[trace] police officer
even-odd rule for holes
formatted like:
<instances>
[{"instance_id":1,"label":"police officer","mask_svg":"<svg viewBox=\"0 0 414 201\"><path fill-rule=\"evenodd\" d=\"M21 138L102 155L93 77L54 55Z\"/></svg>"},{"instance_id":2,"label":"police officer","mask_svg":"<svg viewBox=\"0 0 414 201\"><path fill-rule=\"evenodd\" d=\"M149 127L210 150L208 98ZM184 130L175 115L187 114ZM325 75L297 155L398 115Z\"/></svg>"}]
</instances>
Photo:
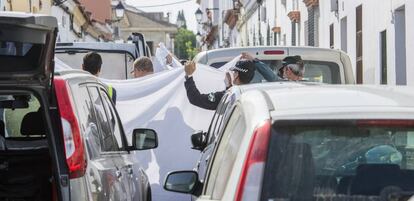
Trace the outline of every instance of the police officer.
<instances>
[{"instance_id":1,"label":"police officer","mask_svg":"<svg viewBox=\"0 0 414 201\"><path fill-rule=\"evenodd\" d=\"M226 90L211 93L207 94L201 94L197 88L194 81L192 76L196 69L196 65L193 61L186 63L185 68L185 87L187 92L187 96L191 104L206 109L211 110L215 110L224 94L225 94ZM255 66L255 62L250 60L242 60L237 62L235 66L231 68L229 73L232 74L232 80L230 85L225 87L230 88L231 84L238 85L247 84L253 79L256 67Z\"/></svg>"}]
</instances>

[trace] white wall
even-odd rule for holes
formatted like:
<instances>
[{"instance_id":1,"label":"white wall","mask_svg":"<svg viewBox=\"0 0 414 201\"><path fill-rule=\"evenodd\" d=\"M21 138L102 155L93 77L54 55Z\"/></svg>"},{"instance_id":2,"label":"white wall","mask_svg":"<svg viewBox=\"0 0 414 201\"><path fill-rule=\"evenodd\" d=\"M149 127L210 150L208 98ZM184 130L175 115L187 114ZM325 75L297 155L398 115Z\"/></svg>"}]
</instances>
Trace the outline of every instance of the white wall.
<instances>
[{"instance_id":1,"label":"white wall","mask_svg":"<svg viewBox=\"0 0 414 201\"><path fill-rule=\"evenodd\" d=\"M52 6L51 12L52 16L56 17L58 21L59 30L58 35L58 42L71 42L78 41L79 39L70 29L71 24L70 20L70 16L61 8L57 6Z\"/></svg>"}]
</instances>

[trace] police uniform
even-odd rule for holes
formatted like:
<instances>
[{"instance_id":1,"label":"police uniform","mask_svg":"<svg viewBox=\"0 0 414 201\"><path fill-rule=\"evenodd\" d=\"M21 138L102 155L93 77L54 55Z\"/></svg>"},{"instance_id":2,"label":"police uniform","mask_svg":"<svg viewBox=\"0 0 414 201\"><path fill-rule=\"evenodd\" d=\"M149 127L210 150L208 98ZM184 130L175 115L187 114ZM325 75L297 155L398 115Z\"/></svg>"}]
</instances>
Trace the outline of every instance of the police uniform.
<instances>
[{"instance_id":1,"label":"police uniform","mask_svg":"<svg viewBox=\"0 0 414 201\"><path fill-rule=\"evenodd\" d=\"M220 101L224 94L225 94L226 90L221 91L217 92L213 92L208 94L201 94L197 88L194 81L192 76L186 76L185 86L188 98L190 103L194 105L205 109L212 110L216 110L217 107Z\"/></svg>"},{"instance_id":2,"label":"police uniform","mask_svg":"<svg viewBox=\"0 0 414 201\"><path fill-rule=\"evenodd\" d=\"M226 92L226 90L211 93L207 94L201 94L197 88L195 84L192 76L185 76L186 80L184 84L187 92L187 96L191 104L205 109L212 110L216 110L222 98ZM238 61L236 65L228 69L232 71L237 71L239 74L239 78L245 82L245 83L249 83L253 78L255 73L255 63L252 61Z\"/></svg>"}]
</instances>

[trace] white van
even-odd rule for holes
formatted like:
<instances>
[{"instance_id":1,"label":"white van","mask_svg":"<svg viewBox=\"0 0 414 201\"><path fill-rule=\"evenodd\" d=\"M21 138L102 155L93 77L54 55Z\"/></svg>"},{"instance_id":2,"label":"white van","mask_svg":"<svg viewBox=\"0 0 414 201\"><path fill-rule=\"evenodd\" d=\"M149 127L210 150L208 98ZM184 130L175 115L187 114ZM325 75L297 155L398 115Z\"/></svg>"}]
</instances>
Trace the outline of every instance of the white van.
<instances>
[{"instance_id":1,"label":"white van","mask_svg":"<svg viewBox=\"0 0 414 201\"><path fill-rule=\"evenodd\" d=\"M344 51L323 48L307 47L291 47L269 46L262 46L260 47L249 47L223 48L201 52L194 57L194 62L211 66L215 68L219 68L239 55L243 52L247 52L258 59L267 64L270 68L276 72L282 65L281 63L282 59L288 56L300 55L305 63L305 78L310 81L327 83L328 84L354 84L355 81L351 63L349 56Z\"/></svg>"}]
</instances>

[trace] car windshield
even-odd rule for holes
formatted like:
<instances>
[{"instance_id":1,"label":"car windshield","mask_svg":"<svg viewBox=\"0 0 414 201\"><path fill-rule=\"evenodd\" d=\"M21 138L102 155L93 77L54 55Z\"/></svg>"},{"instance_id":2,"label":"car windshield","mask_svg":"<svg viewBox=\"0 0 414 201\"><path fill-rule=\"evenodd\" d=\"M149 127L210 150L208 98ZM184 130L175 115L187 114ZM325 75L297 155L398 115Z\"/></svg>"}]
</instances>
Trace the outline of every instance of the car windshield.
<instances>
[{"instance_id":1,"label":"car windshield","mask_svg":"<svg viewBox=\"0 0 414 201\"><path fill-rule=\"evenodd\" d=\"M387 200L389 196L410 196L414 190L414 161L413 157L414 149L414 127L371 125L359 125L357 121L353 123L345 122L336 123L328 122L309 123L305 125L285 126L276 122L273 126L264 178L261 201L273 200Z\"/></svg>"},{"instance_id":2,"label":"car windshield","mask_svg":"<svg viewBox=\"0 0 414 201\"><path fill-rule=\"evenodd\" d=\"M102 65L100 75L99 77L107 79L123 79L132 78L132 74L130 73L133 69L133 65L134 59L129 53L123 52L101 52L97 51L100 56L101 56L102 60ZM56 52L56 57L63 61L66 64L73 68L78 69L82 69L83 57L90 51L84 50L69 50L65 51L60 51Z\"/></svg>"},{"instance_id":3,"label":"car windshield","mask_svg":"<svg viewBox=\"0 0 414 201\"><path fill-rule=\"evenodd\" d=\"M304 69L305 69L304 74L304 79L305 81L325 83L328 84L341 84L341 77L339 68L338 64L333 62L319 61L315 61L305 60L304 63L305 64ZM282 60L260 60L264 63L277 75L278 69L282 67ZM255 82L262 82L266 80L260 74L256 74L254 78ZM215 68L220 68L228 62L218 62L210 65Z\"/></svg>"}]
</instances>

